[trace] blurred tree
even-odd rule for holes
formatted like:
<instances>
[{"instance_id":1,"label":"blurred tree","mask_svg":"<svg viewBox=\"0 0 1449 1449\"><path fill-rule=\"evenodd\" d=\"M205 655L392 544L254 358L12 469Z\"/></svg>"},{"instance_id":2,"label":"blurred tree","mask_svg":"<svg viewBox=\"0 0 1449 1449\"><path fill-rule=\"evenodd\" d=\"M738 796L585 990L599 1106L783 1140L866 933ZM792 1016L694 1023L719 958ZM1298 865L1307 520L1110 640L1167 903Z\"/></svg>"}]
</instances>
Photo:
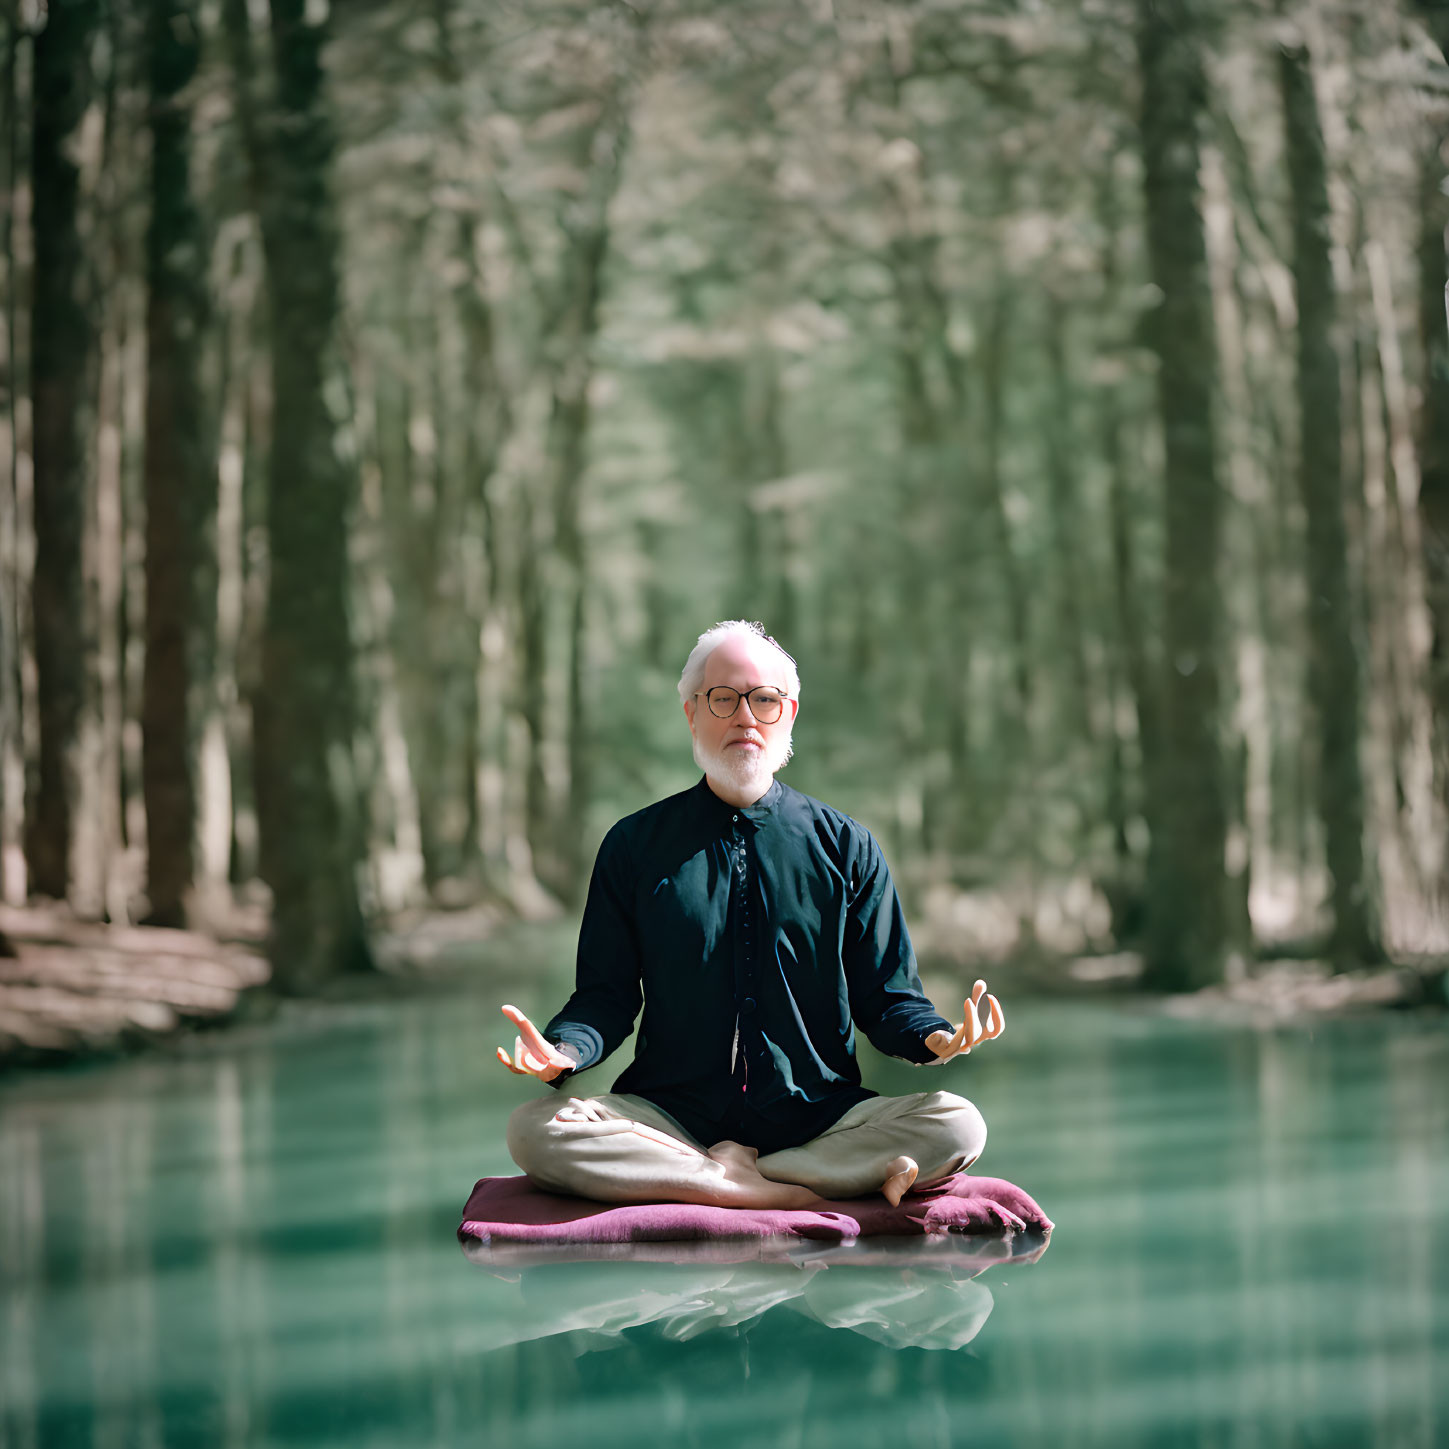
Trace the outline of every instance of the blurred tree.
<instances>
[{"instance_id":1,"label":"blurred tree","mask_svg":"<svg viewBox=\"0 0 1449 1449\"><path fill-rule=\"evenodd\" d=\"M462 705L451 772L465 798L464 826L455 852L465 868L477 860L497 883L499 862L486 859L480 801L483 751L498 744L484 722L497 717L496 700L504 684L501 672L486 678L480 659L480 637L494 626L503 600L502 529L496 499L496 476L504 444L512 429L512 399L504 381L498 353L498 325L482 258L485 222L490 211L486 188L474 184L457 188L453 223L453 284L448 298L455 312L461 340L461 381L466 402L460 468L460 537L455 540L456 654ZM445 87L445 117L459 170L472 161L473 145L468 123L467 73L456 34L459 19L450 0L436 0L437 72ZM481 553L484 577L468 562Z\"/></svg>"},{"instance_id":2,"label":"blurred tree","mask_svg":"<svg viewBox=\"0 0 1449 1449\"><path fill-rule=\"evenodd\" d=\"M1047 331L1044 341L1050 376L1050 409L1045 430L1045 470L1049 486L1053 580L1058 630L1066 675L1063 716L1072 720L1090 744L1093 738L1095 706L1087 626L1095 615L1091 593L1090 559L1080 499L1081 450L1073 433L1072 408L1074 393L1067 354L1067 303L1053 291L1046 296Z\"/></svg>"},{"instance_id":3,"label":"blurred tree","mask_svg":"<svg viewBox=\"0 0 1449 1449\"><path fill-rule=\"evenodd\" d=\"M588 570L580 512L590 414L589 390L595 374L594 351L610 232L608 210L618 186L628 140L629 100L626 75L616 76L596 101L597 117L579 136L579 170L586 179L581 196L566 198L558 214L565 245L555 303L556 317L548 343L549 417L544 444L547 482L567 620L566 665L567 689L566 752L568 784L559 819L550 818L538 842L559 859L555 881L567 897L576 896L585 882L588 862L582 855L577 822L583 818L590 797L587 701L584 683L588 597ZM548 664L543 650L530 654L524 666L542 673ZM536 612L540 595L535 591L530 607ZM536 803L533 817L537 822L542 803Z\"/></svg>"},{"instance_id":4,"label":"blurred tree","mask_svg":"<svg viewBox=\"0 0 1449 1449\"><path fill-rule=\"evenodd\" d=\"M34 41L32 152L33 244L30 368L33 420L33 492L35 551L32 592L39 726L38 769L28 801L26 851L31 891L63 900L67 896L80 771L77 755L91 641L86 637L82 542L91 466L97 343L87 257L81 231L80 126L92 99L92 49L101 19L99 0L54 0Z\"/></svg>"},{"instance_id":5,"label":"blurred tree","mask_svg":"<svg viewBox=\"0 0 1449 1449\"><path fill-rule=\"evenodd\" d=\"M1128 826L1150 802L1143 800L1142 777L1154 768L1158 746L1155 675L1140 603L1145 593L1132 522L1137 503L1129 473L1125 401L1128 343L1122 257L1122 205L1115 165L1107 165L1097 177L1094 207L1101 231L1100 258L1105 358L1094 410L1100 434L1099 444L1107 475L1108 534L1110 542L1112 618L1109 655L1114 676L1112 726L1108 734L1110 776L1108 798L1113 820L1114 878L1106 885L1114 937L1121 943L1140 943L1147 910L1141 869ZM1122 737L1124 706L1137 747L1137 767L1129 780Z\"/></svg>"},{"instance_id":6,"label":"blurred tree","mask_svg":"<svg viewBox=\"0 0 1449 1449\"><path fill-rule=\"evenodd\" d=\"M272 892L271 950L275 981L282 990L311 990L341 972L372 967L357 892L356 872L362 850L352 756L355 714L348 612L348 522L353 493L353 447L348 428L349 392L339 353L339 242L330 192L333 142L324 89L322 53L327 27L305 0L272 0L270 8L275 95L266 107L249 94L253 78L245 5L231 11L229 32L241 110L255 105L258 124L249 127L253 175L267 178L258 188L269 304L273 409L267 485L268 592L259 689L252 702L261 874Z\"/></svg>"},{"instance_id":7,"label":"blurred tree","mask_svg":"<svg viewBox=\"0 0 1449 1449\"><path fill-rule=\"evenodd\" d=\"M1441 796L1449 805L1449 262L1446 258L1446 229L1449 225L1449 121L1442 99L1431 110L1419 169L1417 254L1417 327L1424 366L1418 434L1423 562L1433 635L1430 659L1430 692L1436 714ZM1418 0L1417 6L1441 55L1449 61L1449 6L1439 0Z\"/></svg>"},{"instance_id":8,"label":"blurred tree","mask_svg":"<svg viewBox=\"0 0 1449 1449\"><path fill-rule=\"evenodd\" d=\"M21 522L18 485L19 441L19 398L23 384L19 354L19 284L16 215L20 184L22 105L20 90L20 50L27 33L21 22L19 0L7 0L0 10L4 49L0 61L0 160L4 178L0 190L0 266L3 270L3 336L0 340L0 434L4 437L0 459L0 635L0 899L9 899L12 885L4 865L10 848L20 838L24 793L13 786L23 778L24 736L21 717L22 589L18 547Z\"/></svg>"},{"instance_id":9,"label":"blurred tree","mask_svg":"<svg viewBox=\"0 0 1449 1449\"><path fill-rule=\"evenodd\" d=\"M430 64L417 79L428 90L427 115L435 136L425 161L426 189L385 187L392 227L405 243L388 251L388 285L369 288L363 316L380 358L365 387L373 393L372 451L376 459L390 614L388 661L416 804L423 882L435 896L452 900L479 889L483 875L504 888L507 869L497 857L485 860L484 835L499 840L501 821L485 829L481 803L485 752L502 751L496 698L508 685L503 659L482 660L484 634L502 632L507 550L497 497L496 469L511 426L512 393L501 372L485 228L498 208L493 147L473 130L484 101L475 77L487 64L486 45L470 51L477 30L487 37L488 25L472 10L438 0L415 42ZM381 16L387 43L398 44L396 17ZM338 87L364 86L367 80L347 69ZM362 259L353 271L369 278L371 257ZM368 37L369 55L383 36Z\"/></svg>"},{"instance_id":10,"label":"blurred tree","mask_svg":"<svg viewBox=\"0 0 1449 1449\"><path fill-rule=\"evenodd\" d=\"M1337 348L1337 300L1331 260L1330 211L1322 133L1308 52L1300 42L1281 44L1278 59L1286 132L1286 163L1292 199L1294 281L1298 307L1299 481L1307 522L1309 692L1318 730L1317 807L1325 828L1333 921L1329 952L1340 965L1371 963L1381 959L1374 893L1363 852L1364 795L1360 756L1360 670L1359 630L1349 569L1342 458L1341 371Z\"/></svg>"},{"instance_id":11,"label":"blurred tree","mask_svg":"<svg viewBox=\"0 0 1449 1449\"><path fill-rule=\"evenodd\" d=\"M205 870L244 891L257 863L255 803L278 907L278 955L337 960L360 934L349 875L364 844L353 796L365 794L368 881L384 909L497 897L531 911L575 892L599 825L690 774L671 678L695 633L715 616L764 616L799 656L809 691L790 779L853 810L883 834L905 891L930 900L942 940L975 915L1006 923L992 949L1148 943L1161 985L1215 979L1227 948L1312 930L1326 848L1336 880L1381 880L1385 938L1397 948L1439 877L1431 801L1411 402L1421 391L1422 549L1437 626L1432 683L1445 716L1446 535L1437 470L1444 272L1444 71L1400 6L1295 11L1314 26L1319 181L1298 168L1300 228L1342 196L1348 243L1332 315L1310 304L1324 267L1302 248L1294 297L1292 119L1264 8L1118 0L1026 7L961 0L635 5L568 0L307 5L221 0L225 54L188 54L199 0L103 5L98 97L66 144L95 217L76 264L98 268L99 386L80 382L69 424L97 475L81 515L81 780L71 903L89 902L100 849L113 916L150 873L158 919L174 918L188 873L188 755L203 732ZM10 778L57 735L53 667L38 701L25 618L12 613ZM11 596L30 585L29 420L23 400L7 425L16 524L0 535L0 571ZM184 638L208 633L203 528L218 480L215 694L193 720ZM1360 706L1331 684L1317 597L1374 643ZM1358 338L1343 458L1318 453L1338 425L1293 419L1331 391L1325 342ZM22 343L49 305L30 287L29 195L17 177L10 299ZM1419 239L1421 355L1406 351L1408 234ZM154 596L146 687L135 689L142 571ZM28 112L30 45L8 30L17 115ZM1427 121L1435 134L1413 192L1402 138ZM148 275L152 302L149 407L137 344ZM134 850L138 780L150 798L152 859ZM1358 800L1329 777L1358 734ZM180 90L145 68L164 51L192 70ZM1296 483L1325 485L1339 467L1341 505L1325 510ZM626 678L634 713L591 707ZM207 476L185 489L166 448ZM301 963L291 985L323 979L330 965ZM149 146L154 206L139 184Z\"/></svg>"},{"instance_id":12,"label":"blurred tree","mask_svg":"<svg viewBox=\"0 0 1449 1449\"><path fill-rule=\"evenodd\" d=\"M1227 935L1224 859L1227 823L1221 738L1219 666L1221 593L1219 585L1220 507L1213 411L1216 347L1199 193L1199 127L1207 95L1200 52L1202 24L1197 0L1137 0L1137 42L1141 71L1141 134L1149 259L1160 298L1151 322L1151 340L1159 362L1158 389L1164 444L1166 543L1160 755L1147 780L1153 834L1149 867L1148 981L1157 986L1181 989L1217 981L1223 972Z\"/></svg>"},{"instance_id":13,"label":"blurred tree","mask_svg":"<svg viewBox=\"0 0 1449 1449\"><path fill-rule=\"evenodd\" d=\"M584 677L589 574L581 505L591 413L590 390L596 374L594 352L610 236L610 212L629 142L639 39L628 7L610 7L561 32L544 94L562 144L564 164L575 178L556 199L557 260L540 298L539 356L548 397L540 472L522 494L524 551L519 570L521 702L530 742L526 800L529 840L538 877L566 899L574 899L585 885L588 861L578 828L590 798L591 751ZM547 776L549 675L557 668L563 677L565 789L557 799ZM555 610L562 615L562 632L552 624Z\"/></svg>"},{"instance_id":14,"label":"blurred tree","mask_svg":"<svg viewBox=\"0 0 1449 1449\"><path fill-rule=\"evenodd\" d=\"M202 48L195 0L150 0L146 18L146 43L151 102L151 218L146 240L147 304L147 389L145 411L146 578L145 669L142 689L143 783L147 822L147 886L152 924L184 926L187 894L193 883L197 809L196 772L199 710L215 627L216 585L212 531L217 496L216 449L210 420L212 404L202 393L201 356L209 309L206 240L192 188L191 107L185 92L196 73Z\"/></svg>"}]
</instances>

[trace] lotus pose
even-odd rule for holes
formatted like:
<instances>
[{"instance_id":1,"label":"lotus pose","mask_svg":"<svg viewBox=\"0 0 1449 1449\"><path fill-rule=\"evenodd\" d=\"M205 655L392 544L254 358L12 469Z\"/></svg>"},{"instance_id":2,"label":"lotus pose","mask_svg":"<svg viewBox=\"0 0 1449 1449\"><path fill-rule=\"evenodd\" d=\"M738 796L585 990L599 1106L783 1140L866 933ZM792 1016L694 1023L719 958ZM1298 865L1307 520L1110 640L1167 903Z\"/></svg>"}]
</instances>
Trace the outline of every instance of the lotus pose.
<instances>
[{"instance_id":1,"label":"lotus pose","mask_svg":"<svg viewBox=\"0 0 1449 1449\"><path fill-rule=\"evenodd\" d=\"M1001 1006L978 980L957 1025L941 1017L923 993L902 911L878 845L859 823L774 778L789 757L801 686L793 659L756 624L730 620L704 633L686 664L678 687L702 778L695 786L623 819L604 838L595 864L580 932L575 993L541 1031L513 1005L502 1009L517 1031L513 1050L496 1053L505 1067L560 1088L623 1044L643 1008L633 1062L605 1095L535 1099L513 1112L507 1142L517 1166L546 1189L606 1202L670 1201L779 1209L881 1191L891 1202L973 1164L986 1144L985 1122L969 1100L942 1090L888 1099L862 1087L854 1047L857 1026L881 1052L918 1064L945 1062L1002 1033Z\"/></svg>"}]
</instances>

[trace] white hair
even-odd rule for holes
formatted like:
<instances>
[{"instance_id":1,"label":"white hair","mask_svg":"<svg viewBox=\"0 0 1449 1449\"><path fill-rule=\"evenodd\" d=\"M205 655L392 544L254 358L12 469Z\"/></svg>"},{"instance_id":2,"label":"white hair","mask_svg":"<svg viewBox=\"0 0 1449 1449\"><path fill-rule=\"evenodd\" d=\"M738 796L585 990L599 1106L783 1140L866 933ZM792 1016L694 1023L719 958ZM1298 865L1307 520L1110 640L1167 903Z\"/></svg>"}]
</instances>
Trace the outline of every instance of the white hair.
<instances>
[{"instance_id":1,"label":"white hair","mask_svg":"<svg viewBox=\"0 0 1449 1449\"><path fill-rule=\"evenodd\" d=\"M769 645L779 654L783 668L785 693L798 700L800 693L800 680L794 660L766 631L759 621L729 620L717 624L702 634L687 659L678 684L678 691L682 702L687 703L702 689L709 657L728 637L739 636L761 640Z\"/></svg>"}]
</instances>

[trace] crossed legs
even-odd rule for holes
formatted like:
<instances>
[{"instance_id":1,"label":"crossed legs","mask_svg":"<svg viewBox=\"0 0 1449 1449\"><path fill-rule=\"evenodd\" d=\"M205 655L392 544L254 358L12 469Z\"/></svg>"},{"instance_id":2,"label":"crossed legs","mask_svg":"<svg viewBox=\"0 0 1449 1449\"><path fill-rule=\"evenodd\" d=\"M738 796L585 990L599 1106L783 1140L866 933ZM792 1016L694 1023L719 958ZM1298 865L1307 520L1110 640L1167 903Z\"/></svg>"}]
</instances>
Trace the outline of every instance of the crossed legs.
<instances>
[{"instance_id":1,"label":"crossed legs","mask_svg":"<svg viewBox=\"0 0 1449 1449\"><path fill-rule=\"evenodd\" d=\"M984 1146L987 1128L973 1104L948 1092L934 1092L895 1098L872 1098L855 1106L822 1135L800 1146L760 1157L754 1149L729 1141L707 1148L688 1135L676 1121L640 1097L608 1093L587 1099L546 1097L523 1104L510 1118L506 1140L514 1162L543 1188L605 1202L678 1201L724 1206L779 1208L805 1207L821 1198L837 1199L881 1191L894 1203L913 1185L924 1187L972 1164Z\"/></svg>"}]
</instances>

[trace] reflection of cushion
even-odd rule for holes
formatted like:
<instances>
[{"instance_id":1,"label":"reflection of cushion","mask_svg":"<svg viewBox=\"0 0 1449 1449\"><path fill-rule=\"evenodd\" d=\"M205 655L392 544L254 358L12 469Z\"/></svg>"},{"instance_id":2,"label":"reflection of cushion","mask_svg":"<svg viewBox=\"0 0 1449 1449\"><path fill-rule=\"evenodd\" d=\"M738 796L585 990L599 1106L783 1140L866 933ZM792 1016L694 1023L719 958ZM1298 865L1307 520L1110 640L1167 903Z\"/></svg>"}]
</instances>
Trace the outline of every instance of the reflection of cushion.
<instances>
[{"instance_id":1,"label":"reflection of cushion","mask_svg":"<svg viewBox=\"0 0 1449 1449\"><path fill-rule=\"evenodd\" d=\"M552 1194L535 1188L526 1176L479 1179L466 1205L457 1235L464 1241L495 1242L615 1243L742 1238L800 1238L839 1241L865 1236L954 1232L977 1233L1029 1228L1048 1229L1053 1225L1029 1195L1004 1180L959 1174L921 1193L909 1193L895 1209L882 1196L821 1203L818 1208L787 1210L729 1208L669 1202L613 1205Z\"/></svg>"}]
</instances>

